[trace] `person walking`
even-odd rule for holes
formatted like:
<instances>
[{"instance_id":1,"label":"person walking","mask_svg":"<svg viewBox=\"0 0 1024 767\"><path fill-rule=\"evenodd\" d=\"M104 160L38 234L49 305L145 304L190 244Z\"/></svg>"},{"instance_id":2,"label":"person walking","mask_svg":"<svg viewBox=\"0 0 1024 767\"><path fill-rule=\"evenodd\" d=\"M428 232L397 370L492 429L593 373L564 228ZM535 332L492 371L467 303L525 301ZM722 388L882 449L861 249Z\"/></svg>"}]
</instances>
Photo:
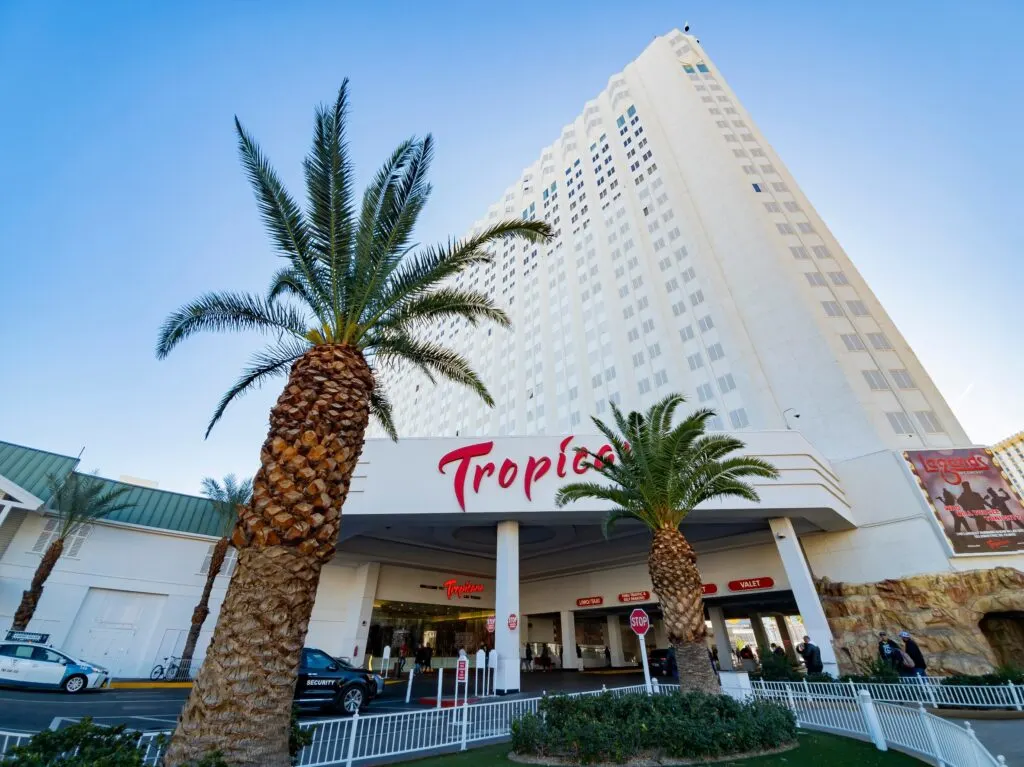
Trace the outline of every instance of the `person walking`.
<instances>
[{"instance_id":1,"label":"person walking","mask_svg":"<svg viewBox=\"0 0 1024 767\"><path fill-rule=\"evenodd\" d=\"M404 640L399 650L398 673L403 674L409 650L407 643Z\"/></svg>"},{"instance_id":2,"label":"person walking","mask_svg":"<svg viewBox=\"0 0 1024 767\"><path fill-rule=\"evenodd\" d=\"M606 663L606 667L610 668L612 667L611 656L611 652L609 647L605 645L604 652Z\"/></svg>"},{"instance_id":3,"label":"person walking","mask_svg":"<svg viewBox=\"0 0 1024 767\"><path fill-rule=\"evenodd\" d=\"M926 672L927 666L925 659L921 650L915 640L911 637L910 633L904 630L899 633L899 638L904 641L904 653L912 660L914 665L912 671L913 675L917 677L923 678L927 676Z\"/></svg>"},{"instance_id":4,"label":"person walking","mask_svg":"<svg viewBox=\"0 0 1024 767\"><path fill-rule=\"evenodd\" d=\"M903 674L902 650L896 642L888 637L887 631L879 632L878 653L881 660L889 664L893 669L899 673Z\"/></svg>"},{"instance_id":5,"label":"person walking","mask_svg":"<svg viewBox=\"0 0 1024 767\"><path fill-rule=\"evenodd\" d=\"M679 679L679 672L675 649L674 647L670 647L666 662L666 674L674 683L678 683Z\"/></svg>"},{"instance_id":6,"label":"person walking","mask_svg":"<svg viewBox=\"0 0 1024 767\"><path fill-rule=\"evenodd\" d=\"M527 643L525 650L525 665L527 671L533 671L533 652L531 644Z\"/></svg>"},{"instance_id":7,"label":"person walking","mask_svg":"<svg viewBox=\"0 0 1024 767\"><path fill-rule=\"evenodd\" d=\"M772 655L776 657L785 657L785 650L781 647L775 643L771 643L770 646Z\"/></svg>"},{"instance_id":8,"label":"person walking","mask_svg":"<svg viewBox=\"0 0 1024 767\"><path fill-rule=\"evenodd\" d=\"M808 673L822 673L823 669L820 648L811 641L809 636L804 635L802 645L797 649L803 659Z\"/></svg>"}]
</instances>

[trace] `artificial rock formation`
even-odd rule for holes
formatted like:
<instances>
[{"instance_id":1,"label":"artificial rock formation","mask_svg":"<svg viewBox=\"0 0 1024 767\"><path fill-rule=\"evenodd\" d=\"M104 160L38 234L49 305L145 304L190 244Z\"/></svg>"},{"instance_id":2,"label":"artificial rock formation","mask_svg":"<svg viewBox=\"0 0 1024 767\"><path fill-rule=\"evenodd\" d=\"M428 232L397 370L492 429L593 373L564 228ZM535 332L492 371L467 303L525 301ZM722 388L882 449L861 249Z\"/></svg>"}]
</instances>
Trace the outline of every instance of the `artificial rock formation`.
<instances>
[{"instance_id":1,"label":"artificial rock formation","mask_svg":"<svg viewBox=\"0 0 1024 767\"><path fill-rule=\"evenodd\" d=\"M931 674L982 674L991 672L994 667L1011 663L1024 668L1024 617L1024 572L1011 568L1000 568L913 576L902 579L863 584L833 582L826 578L817 581L816 586L835 639L835 645L842 673L858 673L857 662L872 660L877 654L878 631L886 630L893 638L901 630L910 631L926 658Z\"/></svg>"}]
</instances>

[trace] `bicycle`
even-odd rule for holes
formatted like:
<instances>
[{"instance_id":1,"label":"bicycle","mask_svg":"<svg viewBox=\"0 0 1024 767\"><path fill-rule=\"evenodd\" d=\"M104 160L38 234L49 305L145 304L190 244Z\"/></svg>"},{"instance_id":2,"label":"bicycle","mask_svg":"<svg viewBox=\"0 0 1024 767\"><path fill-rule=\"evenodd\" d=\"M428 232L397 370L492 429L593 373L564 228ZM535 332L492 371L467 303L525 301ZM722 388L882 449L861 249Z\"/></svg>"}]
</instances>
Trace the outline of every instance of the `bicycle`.
<instances>
[{"instance_id":1,"label":"bicycle","mask_svg":"<svg viewBox=\"0 0 1024 767\"><path fill-rule=\"evenodd\" d=\"M176 680L181 670L180 658L173 656L163 658L163 662L155 665L151 671L150 676L150 680Z\"/></svg>"}]
</instances>

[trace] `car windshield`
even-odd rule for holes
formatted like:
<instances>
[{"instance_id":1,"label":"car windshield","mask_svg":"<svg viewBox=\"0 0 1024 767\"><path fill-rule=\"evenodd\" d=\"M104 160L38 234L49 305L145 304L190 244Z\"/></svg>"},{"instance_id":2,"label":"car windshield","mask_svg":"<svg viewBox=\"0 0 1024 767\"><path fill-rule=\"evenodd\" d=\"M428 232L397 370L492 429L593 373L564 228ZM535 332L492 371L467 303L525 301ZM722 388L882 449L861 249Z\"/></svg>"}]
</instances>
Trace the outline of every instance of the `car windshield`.
<instances>
[{"instance_id":1,"label":"car windshield","mask_svg":"<svg viewBox=\"0 0 1024 767\"><path fill-rule=\"evenodd\" d=\"M332 656L334 661L344 670L360 670L353 667L348 660L338 657Z\"/></svg>"}]
</instances>

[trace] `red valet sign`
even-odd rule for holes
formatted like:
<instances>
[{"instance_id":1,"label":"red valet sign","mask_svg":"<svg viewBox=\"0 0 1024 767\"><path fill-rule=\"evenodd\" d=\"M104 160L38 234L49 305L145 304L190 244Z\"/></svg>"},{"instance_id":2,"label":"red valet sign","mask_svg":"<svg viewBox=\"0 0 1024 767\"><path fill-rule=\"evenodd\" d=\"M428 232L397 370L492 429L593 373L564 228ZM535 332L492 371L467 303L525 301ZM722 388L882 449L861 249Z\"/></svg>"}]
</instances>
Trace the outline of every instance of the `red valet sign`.
<instances>
[{"instance_id":1,"label":"red valet sign","mask_svg":"<svg viewBox=\"0 0 1024 767\"><path fill-rule=\"evenodd\" d=\"M552 472L559 479L585 474L589 469L588 463L600 466L602 461L614 462L614 451L610 444L604 444L593 454L585 448L578 451L576 446L570 447L575 437L571 435L559 441L558 448L549 455L529 456L522 463L509 457L493 456L494 440L462 446L445 454L438 463L438 471L442 474L447 474L446 468L454 463L453 490L461 509L466 512L466 498L467 486L475 494L479 493L485 480L490 484L496 481L499 488L508 489L518 483L522 488L527 500L531 501L535 483Z\"/></svg>"},{"instance_id":2,"label":"red valet sign","mask_svg":"<svg viewBox=\"0 0 1024 767\"><path fill-rule=\"evenodd\" d=\"M711 583L707 584L702 584L702 594L707 595L714 594L718 592L718 588L716 584Z\"/></svg>"},{"instance_id":3,"label":"red valet sign","mask_svg":"<svg viewBox=\"0 0 1024 767\"><path fill-rule=\"evenodd\" d=\"M758 577L731 581L727 584L730 591L739 592L772 588L774 585L774 580L770 577Z\"/></svg>"}]
</instances>

